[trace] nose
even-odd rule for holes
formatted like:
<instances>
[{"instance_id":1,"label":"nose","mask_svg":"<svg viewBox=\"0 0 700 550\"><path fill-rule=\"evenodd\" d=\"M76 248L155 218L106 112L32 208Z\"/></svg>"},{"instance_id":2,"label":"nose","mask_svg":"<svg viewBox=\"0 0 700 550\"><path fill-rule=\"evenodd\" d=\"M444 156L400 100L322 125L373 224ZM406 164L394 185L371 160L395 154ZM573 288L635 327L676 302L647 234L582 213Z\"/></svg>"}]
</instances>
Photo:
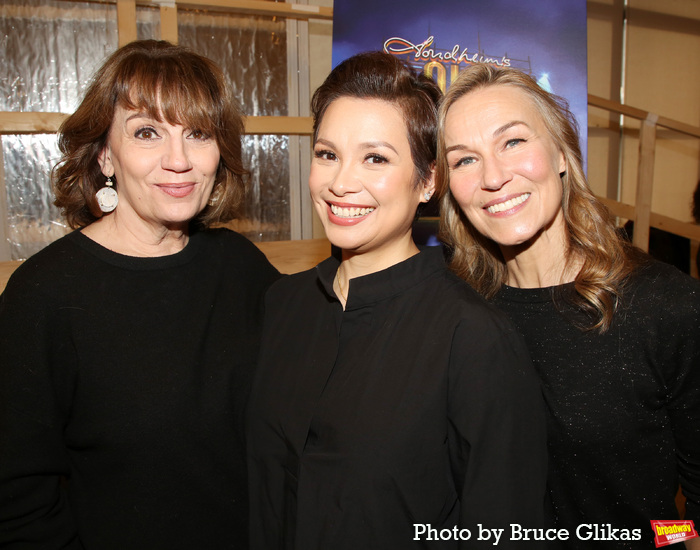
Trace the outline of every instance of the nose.
<instances>
[{"instance_id":1,"label":"nose","mask_svg":"<svg viewBox=\"0 0 700 550\"><path fill-rule=\"evenodd\" d=\"M492 158L488 159L484 158L482 161L482 187L489 190L498 190L511 179L510 173L506 166L498 158Z\"/></svg>"},{"instance_id":2,"label":"nose","mask_svg":"<svg viewBox=\"0 0 700 550\"><path fill-rule=\"evenodd\" d=\"M167 140L166 148L162 158L162 165L163 169L178 172L186 172L192 168L191 160L189 156L188 147L185 136L174 136Z\"/></svg>"},{"instance_id":3,"label":"nose","mask_svg":"<svg viewBox=\"0 0 700 550\"><path fill-rule=\"evenodd\" d=\"M351 193L357 192L361 190L362 186L361 182L355 169L350 165L339 163L338 167L334 174L329 186L329 190L336 196L341 197Z\"/></svg>"}]
</instances>

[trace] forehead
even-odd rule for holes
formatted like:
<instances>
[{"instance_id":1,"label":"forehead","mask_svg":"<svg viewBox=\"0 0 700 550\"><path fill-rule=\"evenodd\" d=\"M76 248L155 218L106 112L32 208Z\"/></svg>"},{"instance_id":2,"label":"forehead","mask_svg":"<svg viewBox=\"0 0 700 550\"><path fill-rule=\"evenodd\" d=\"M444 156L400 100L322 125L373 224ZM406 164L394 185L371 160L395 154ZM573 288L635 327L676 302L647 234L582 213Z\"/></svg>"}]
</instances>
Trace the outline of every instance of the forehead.
<instances>
[{"instance_id":1,"label":"forehead","mask_svg":"<svg viewBox=\"0 0 700 550\"><path fill-rule=\"evenodd\" d=\"M207 96L198 89L190 89L185 86L179 87L173 87L173 83L148 82L142 83L131 79L116 97L114 120L117 120L118 112L125 113L129 116L136 112L160 122L165 122L175 125L182 125L210 129L214 124L212 113L216 112L215 107Z\"/></svg>"},{"instance_id":2,"label":"forehead","mask_svg":"<svg viewBox=\"0 0 700 550\"><path fill-rule=\"evenodd\" d=\"M142 107L134 104L117 103L114 108L114 114L113 116L114 120L122 120L133 117L133 115L140 115L144 117L153 118L161 121L164 119L161 107L158 105L151 107L146 106Z\"/></svg>"},{"instance_id":3,"label":"forehead","mask_svg":"<svg viewBox=\"0 0 700 550\"><path fill-rule=\"evenodd\" d=\"M389 144L400 154L410 156L410 145L408 139L408 130L401 111L393 103L379 99L341 97L332 102L328 107L319 125L317 140L325 140L331 142L338 147L356 147L365 148L369 145L382 143Z\"/></svg>"},{"instance_id":4,"label":"forehead","mask_svg":"<svg viewBox=\"0 0 700 550\"><path fill-rule=\"evenodd\" d=\"M451 105L446 114L445 125L446 138L457 132L463 133L488 132L494 131L503 125L517 121L522 122L534 129L540 129L544 127L544 122L534 102L527 93L516 87L508 85L492 85L474 90L462 96Z\"/></svg>"},{"instance_id":5,"label":"forehead","mask_svg":"<svg viewBox=\"0 0 700 550\"><path fill-rule=\"evenodd\" d=\"M407 127L402 112L397 106L390 102L378 99L342 97L333 101L328 107L319 125L318 139L333 139L333 135L345 135L355 138L359 141L373 140L404 141L408 144Z\"/></svg>"}]
</instances>

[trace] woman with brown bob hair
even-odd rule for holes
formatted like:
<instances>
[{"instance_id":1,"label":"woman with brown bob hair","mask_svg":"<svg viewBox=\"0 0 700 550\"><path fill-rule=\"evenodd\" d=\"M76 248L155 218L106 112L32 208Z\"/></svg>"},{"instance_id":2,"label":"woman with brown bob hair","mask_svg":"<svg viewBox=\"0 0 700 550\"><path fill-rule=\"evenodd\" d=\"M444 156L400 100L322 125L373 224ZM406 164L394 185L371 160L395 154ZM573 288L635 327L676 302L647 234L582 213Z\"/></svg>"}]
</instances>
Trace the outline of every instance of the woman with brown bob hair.
<instances>
[{"instance_id":1,"label":"woman with brown bob hair","mask_svg":"<svg viewBox=\"0 0 700 550\"><path fill-rule=\"evenodd\" d=\"M576 123L564 100L541 89L531 77L517 70L475 65L463 71L448 90L440 107L437 176L442 197L442 238L453 251L451 269L508 314L524 336L541 380L549 415L549 490L556 527L567 529L572 536L559 544L572 548L589 548L592 540L603 540L599 547L649 548L654 538L648 520L678 518L675 502L679 482L687 498L686 518L698 520L700 497L700 284L670 266L653 261L622 239L605 207L592 194L584 174ZM616 530L616 538L591 539L576 529L583 524L609 525Z\"/></svg>"},{"instance_id":2,"label":"woman with brown bob hair","mask_svg":"<svg viewBox=\"0 0 700 550\"><path fill-rule=\"evenodd\" d=\"M147 549L248 548L247 482L242 427L243 410L258 349L263 294L278 274L254 245L228 229L207 229L212 223L230 219L242 198L244 170L241 164L242 121L221 70L211 61L180 46L149 40L130 43L113 53L96 74L80 106L62 125L58 141L63 155L54 173L57 201L74 231L45 248L16 269L0 299L0 547L6 548Z\"/></svg>"},{"instance_id":3,"label":"woman with brown bob hair","mask_svg":"<svg viewBox=\"0 0 700 550\"><path fill-rule=\"evenodd\" d=\"M546 451L541 396L523 342L503 315L447 270L440 247L418 249L410 231L418 206L428 201L433 193L433 169L436 151L437 103L441 94L435 82L386 52L369 52L346 59L334 69L313 96L314 145L309 184L312 199L330 242L340 250L340 258L331 257L311 270L282 279L268 291L261 357L250 400L247 428L251 497L251 547L257 549L346 549L471 548L489 542L478 543L479 527L497 529L516 523L527 527L541 527L545 493ZM502 539L498 547L522 546Z\"/></svg>"},{"instance_id":4,"label":"woman with brown bob hair","mask_svg":"<svg viewBox=\"0 0 700 550\"><path fill-rule=\"evenodd\" d=\"M62 125L59 131L59 147L62 153L62 160L54 169L55 204L62 209L71 228L85 227L103 216L95 195L106 182L98 158L105 146L117 106L142 111L154 119L201 129L217 143L220 156L212 195L204 208L192 221L206 228L217 222L227 222L234 218L244 196L247 173L242 161L241 138L244 129L241 116L222 72L211 60L186 49L163 42L144 41L132 43L116 51L111 58L95 75L92 83L79 107Z\"/></svg>"}]
</instances>

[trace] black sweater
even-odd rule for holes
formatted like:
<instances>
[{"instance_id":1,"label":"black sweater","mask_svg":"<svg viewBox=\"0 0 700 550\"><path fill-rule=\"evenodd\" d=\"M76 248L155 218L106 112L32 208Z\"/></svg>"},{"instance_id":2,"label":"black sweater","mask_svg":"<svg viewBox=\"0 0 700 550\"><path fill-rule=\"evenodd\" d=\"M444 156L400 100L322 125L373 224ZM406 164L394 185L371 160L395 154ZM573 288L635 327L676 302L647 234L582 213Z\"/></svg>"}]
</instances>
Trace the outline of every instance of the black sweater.
<instances>
[{"instance_id":1,"label":"black sweater","mask_svg":"<svg viewBox=\"0 0 700 550\"><path fill-rule=\"evenodd\" d=\"M194 233L183 251L167 257L137 258L112 253L78 232L71 233L28 260L13 274L0 301L0 546L12 548L161 549L246 549L247 497L241 418L258 348L263 292L278 275L259 250L241 236L225 229Z\"/></svg>"},{"instance_id":2,"label":"black sweater","mask_svg":"<svg viewBox=\"0 0 700 550\"><path fill-rule=\"evenodd\" d=\"M653 261L634 275L623 294L623 306L616 314L611 329L602 335L574 327L589 320L567 303L567 294L574 292L573 284L543 289L503 288L494 303L508 313L525 338L541 381L548 410L549 454L549 491L554 506L556 526L568 529L572 535L567 548L654 548L650 520L678 519L674 499L680 482L688 499L686 518L700 521L700 283L668 265ZM620 529L640 529L641 541L580 541L574 534L580 524L607 524Z\"/></svg>"}]
</instances>

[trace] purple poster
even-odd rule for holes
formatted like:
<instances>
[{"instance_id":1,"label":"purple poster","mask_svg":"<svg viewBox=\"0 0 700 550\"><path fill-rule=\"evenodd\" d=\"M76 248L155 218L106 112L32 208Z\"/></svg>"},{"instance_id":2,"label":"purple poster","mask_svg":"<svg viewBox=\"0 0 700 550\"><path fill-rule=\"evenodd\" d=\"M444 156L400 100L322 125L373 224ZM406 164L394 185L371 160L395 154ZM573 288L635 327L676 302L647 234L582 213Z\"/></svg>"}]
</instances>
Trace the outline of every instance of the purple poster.
<instances>
[{"instance_id":1,"label":"purple poster","mask_svg":"<svg viewBox=\"0 0 700 550\"><path fill-rule=\"evenodd\" d=\"M587 65L586 0L437 0L430 2L423 0L382 1L374 0L334 0L333 67L357 52L382 49L410 62L432 76L444 91L460 70L475 62L519 68L536 78L542 87L566 99L580 126L584 156L587 124Z\"/></svg>"}]
</instances>

